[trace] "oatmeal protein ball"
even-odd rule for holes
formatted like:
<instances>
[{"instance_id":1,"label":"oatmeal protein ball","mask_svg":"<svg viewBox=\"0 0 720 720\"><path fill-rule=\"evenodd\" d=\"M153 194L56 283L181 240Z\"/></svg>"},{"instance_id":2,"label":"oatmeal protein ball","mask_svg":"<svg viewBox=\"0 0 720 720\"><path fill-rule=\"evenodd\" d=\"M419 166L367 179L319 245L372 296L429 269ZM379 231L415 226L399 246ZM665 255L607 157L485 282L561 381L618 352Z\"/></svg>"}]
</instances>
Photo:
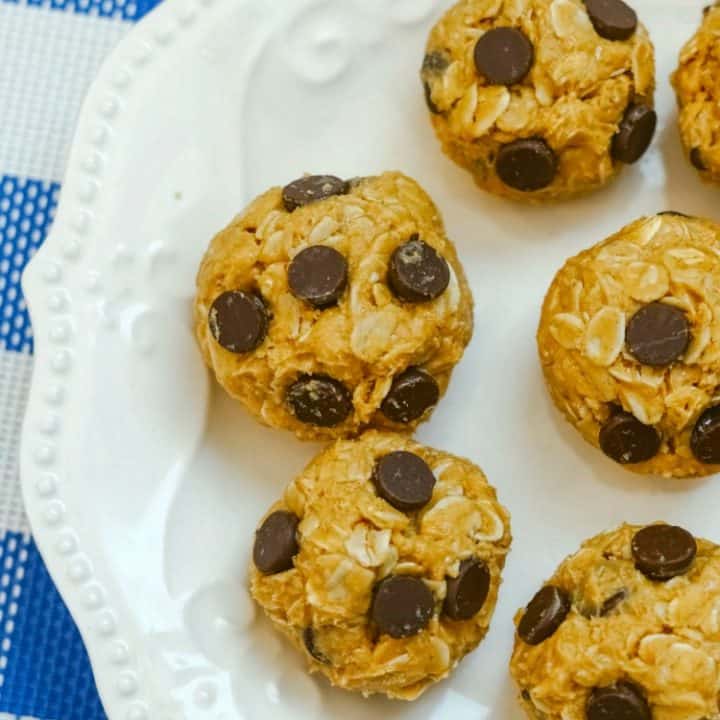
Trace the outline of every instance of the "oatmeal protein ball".
<instances>
[{"instance_id":1,"label":"oatmeal protein ball","mask_svg":"<svg viewBox=\"0 0 720 720\"><path fill-rule=\"evenodd\" d=\"M679 125L686 156L704 179L720 183L720 136L717 131L720 126L720 5L705 7L704 20L696 33L681 51L679 66L672 78L679 106Z\"/></svg>"},{"instance_id":2,"label":"oatmeal protein ball","mask_svg":"<svg viewBox=\"0 0 720 720\"><path fill-rule=\"evenodd\" d=\"M411 700L451 672L458 662L478 645L487 632L497 598L505 558L511 542L509 517L480 469L468 461L418 444L405 435L370 431L356 440L341 440L316 457L273 506L256 533L250 576L252 595L273 622L306 656L311 671L323 673L335 686L368 694L381 693L393 698Z\"/></svg>"},{"instance_id":3,"label":"oatmeal protein ball","mask_svg":"<svg viewBox=\"0 0 720 720\"><path fill-rule=\"evenodd\" d=\"M521 692L521 703L532 720L716 720L720 715L718 703L720 686L720 604L717 591L720 586L720 548L676 526L657 524L642 527L627 525L587 540L577 553L564 561L550 580L516 618L517 632L510 670Z\"/></svg>"},{"instance_id":4,"label":"oatmeal protein ball","mask_svg":"<svg viewBox=\"0 0 720 720\"><path fill-rule=\"evenodd\" d=\"M224 389L267 425L292 430L301 439L326 439L353 434L368 426L410 430L430 415L472 335L472 296L452 242L447 238L438 209L416 182L397 172L379 176L346 181L330 176L307 176L262 195L213 239L200 267L194 312L196 333L205 360Z\"/></svg>"},{"instance_id":5,"label":"oatmeal protein ball","mask_svg":"<svg viewBox=\"0 0 720 720\"><path fill-rule=\"evenodd\" d=\"M600 447L608 457L636 472L673 477L703 476L720 470L720 226L710 221L672 213L664 213L635 221L610 238L568 260L555 277L545 298L538 333L539 353L548 388L556 405L591 444Z\"/></svg>"},{"instance_id":6,"label":"oatmeal protein ball","mask_svg":"<svg viewBox=\"0 0 720 720\"><path fill-rule=\"evenodd\" d=\"M645 27L639 23L635 11L619 0L461 0L439 21L430 34L421 73L433 125L445 151L456 163L470 171L480 187L497 195L546 202L603 186L626 164L635 162L644 154L653 137L657 119L654 110L654 50Z\"/></svg>"}]
</instances>

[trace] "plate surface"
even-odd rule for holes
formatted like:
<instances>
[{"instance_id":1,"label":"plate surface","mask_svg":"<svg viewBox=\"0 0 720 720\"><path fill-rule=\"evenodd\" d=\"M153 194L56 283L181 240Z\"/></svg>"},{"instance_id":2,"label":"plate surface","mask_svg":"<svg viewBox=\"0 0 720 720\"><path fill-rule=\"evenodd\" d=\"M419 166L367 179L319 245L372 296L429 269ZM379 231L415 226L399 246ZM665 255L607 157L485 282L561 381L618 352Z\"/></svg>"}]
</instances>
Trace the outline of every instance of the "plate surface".
<instances>
[{"instance_id":1,"label":"plate surface","mask_svg":"<svg viewBox=\"0 0 720 720\"><path fill-rule=\"evenodd\" d=\"M718 542L716 515L705 511L720 504L720 482L643 479L622 470L585 445L551 407L541 380L534 338L541 300L554 273L564 259L643 214L668 209L713 216L718 192L702 185L682 156L669 77L682 42L693 32L705 0L634 0L657 46L660 128L652 151L608 189L577 201L548 208L527 208L484 195L441 154L426 117L417 75L427 30L449 3L436 0L168 0L125 39L103 68L82 111L54 229L23 280L36 332L35 373L24 433L22 476L27 507L38 544L84 636L110 720L205 720L410 718L468 720L521 718L506 669L513 638L512 615L581 539L624 521L671 520ZM476 302L476 334L443 402L418 439L481 463L513 517L514 544L490 635L451 678L411 705L350 695L306 675L300 659L257 616L245 590L245 571L256 520L318 448L258 425L209 381L191 335L190 312L195 270L209 238L256 194L308 171L354 176L398 168L417 178L438 202L470 278Z\"/></svg>"}]
</instances>

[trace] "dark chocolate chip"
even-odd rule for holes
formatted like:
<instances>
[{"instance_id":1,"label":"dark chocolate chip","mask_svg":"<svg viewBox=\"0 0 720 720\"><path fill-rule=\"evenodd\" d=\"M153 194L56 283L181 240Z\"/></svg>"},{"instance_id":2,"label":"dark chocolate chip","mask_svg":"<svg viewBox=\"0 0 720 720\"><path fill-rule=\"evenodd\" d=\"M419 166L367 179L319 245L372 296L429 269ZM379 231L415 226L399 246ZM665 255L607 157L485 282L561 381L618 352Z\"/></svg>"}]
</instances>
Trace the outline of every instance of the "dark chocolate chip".
<instances>
[{"instance_id":1,"label":"dark chocolate chip","mask_svg":"<svg viewBox=\"0 0 720 720\"><path fill-rule=\"evenodd\" d=\"M624 587L603 601L598 613L600 617L604 617L610 614L625 601L628 596L628 591Z\"/></svg>"},{"instance_id":2,"label":"dark chocolate chip","mask_svg":"<svg viewBox=\"0 0 720 720\"><path fill-rule=\"evenodd\" d=\"M304 423L322 427L333 427L343 422L351 413L353 409L352 396L343 383L328 376L315 374L302 376L287 389L286 398L292 412L298 420Z\"/></svg>"},{"instance_id":3,"label":"dark chocolate chip","mask_svg":"<svg viewBox=\"0 0 720 720\"><path fill-rule=\"evenodd\" d=\"M622 0L585 0L585 4L592 23L598 35L608 40L625 40L631 37L636 31L638 20L636 12Z\"/></svg>"},{"instance_id":4,"label":"dark chocolate chip","mask_svg":"<svg viewBox=\"0 0 720 720\"><path fill-rule=\"evenodd\" d=\"M548 186L554 179L557 167L557 159L553 151L543 138L528 138L514 141L502 146L499 151L495 163L496 171L502 182L511 187L520 191L527 192L535 191Z\"/></svg>"},{"instance_id":5,"label":"dark chocolate chip","mask_svg":"<svg viewBox=\"0 0 720 720\"><path fill-rule=\"evenodd\" d=\"M215 299L211 306L208 317L209 328L215 340L225 349L234 353L246 353L258 347L266 337L269 323L268 311L262 299L256 294L236 290L224 292Z\"/></svg>"},{"instance_id":6,"label":"dark chocolate chip","mask_svg":"<svg viewBox=\"0 0 720 720\"><path fill-rule=\"evenodd\" d=\"M684 213L678 211L668 210L657 213L660 216L670 216L687 217L685 218L690 217L690 216Z\"/></svg>"},{"instance_id":7,"label":"dark chocolate chip","mask_svg":"<svg viewBox=\"0 0 720 720\"><path fill-rule=\"evenodd\" d=\"M294 513L287 511L276 511L267 517L256 533L253 552L254 563L258 570L264 574L274 574L290 570L293 566L293 558L299 551L297 539L297 528L300 520Z\"/></svg>"},{"instance_id":8,"label":"dark chocolate chip","mask_svg":"<svg viewBox=\"0 0 720 720\"><path fill-rule=\"evenodd\" d=\"M557 586L547 585L540 590L533 598L528 606L518 626L518 634L523 641L531 645L538 645L554 634L564 621L571 609L571 601L567 592Z\"/></svg>"},{"instance_id":9,"label":"dark chocolate chip","mask_svg":"<svg viewBox=\"0 0 720 720\"><path fill-rule=\"evenodd\" d=\"M431 469L423 459L413 453L404 451L396 451L384 456L377 461L373 471L372 479L379 495L395 508L405 512L418 511L430 501L436 481Z\"/></svg>"},{"instance_id":10,"label":"dark chocolate chip","mask_svg":"<svg viewBox=\"0 0 720 720\"><path fill-rule=\"evenodd\" d=\"M475 616L483 607L489 594L491 577L487 564L478 558L468 558L460 564L458 576L454 578L446 578L447 593L444 605L444 614L454 620L468 620Z\"/></svg>"},{"instance_id":11,"label":"dark chocolate chip","mask_svg":"<svg viewBox=\"0 0 720 720\"><path fill-rule=\"evenodd\" d=\"M660 302L653 302L643 307L634 314L627 325L626 334L627 350L640 362L651 367L663 367L671 364L685 353L691 340L691 329L687 316L682 309Z\"/></svg>"},{"instance_id":12,"label":"dark chocolate chip","mask_svg":"<svg viewBox=\"0 0 720 720\"><path fill-rule=\"evenodd\" d=\"M665 581L679 575L685 574L690 568L696 556L697 550L697 545L693 536L681 527L666 525L652 525L642 529L635 534L632 541L632 552L636 567L641 572L653 581Z\"/></svg>"},{"instance_id":13,"label":"dark chocolate chip","mask_svg":"<svg viewBox=\"0 0 720 720\"><path fill-rule=\"evenodd\" d=\"M390 421L406 424L421 418L428 410L436 405L439 399L439 387L435 379L428 373L422 369L413 367L408 369L394 378L391 388L381 404L381 411Z\"/></svg>"},{"instance_id":14,"label":"dark chocolate chip","mask_svg":"<svg viewBox=\"0 0 720 720\"><path fill-rule=\"evenodd\" d=\"M381 632L389 635L394 638L403 638L415 635L427 627L434 611L434 596L427 586L420 578L404 575L393 575L384 579L376 586L371 609L371 616Z\"/></svg>"},{"instance_id":15,"label":"dark chocolate chip","mask_svg":"<svg viewBox=\"0 0 720 720\"><path fill-rule=\"evenodd\" d=\"M298 208L314 202L334 196L347 194L349 188L347 182L337 177L329 175L310 175L298 179L285 186L282 192L283 202L287 211L291 212Z\"/></svg>"},{"instance_id":16,"label":"dark chocolate chip","mask_svg":"<svg viewBox=\"0 0 720 720\"><path fill-rule=\"evenodd\" d=\"M307 626L304 630L302 636L304 645L308 653L317 661L327 665L331 664L329 659L322 652L318 650L316 639L316 635L312 626Z\"/></svg>"},{"instance_id":17,"label":"dark chocolate chip","mask_svg":"<svg viewBox=\"0 0 720 720\"><path fill-rule=\"evenodd\" d=\"M595 688L591 691L586 708L586 720L652 720L652 715L648 703L639 687L629 681L619 681L613 685L601 688Z\"/></svg>"},{"instance_id":18,"label":"dark chocolate chip","mask_svg":"<svg viewBox=\"0 0 720 720\"><path fill-rule=\"evenodd\" d=\"M427 53L424 57L422 67L422 74L438 74L447 69L450 61L448 55L444 52L436 50Z\"/></svg>"},{"instance_id":19,"label":"dark chocolate chip","mask_svg":"<svg viewBox=\"0 0 720 720\"><path fill-rule=\"evenodd\" d=\"M530 692L526 689L521 690L521 697L524 701L529 702L531 702L531 696Z\"/></svg>"},{"instance_id":20,"label":"dark chocolate chip","mask_svg":"<svg viewBox=\"0 0 720 720\"><path fill-rule=\"evenodd\" d=\"M652 141L657 125L657 116L655 111L644 103L630 105L626 110L624 116L619 125L617 133L613 137L611 145L611 155L617 161L629 164L635 163L643 156Z\"/></svg>"},{"instance_id":21,"label":"dark chocolate chip","mask_svg":"<svg viewBox=\"0 0 720 720\"><path fill-rule=\"evenodd\" d=\"M698 147L693 147L690 152L689 158L692 165L697 169L701 171L706 171L707 167L704 161L701 149Z\"/></svg>"},{"instance_id":22,"label":"dark chocolate chip","mask_svg":"<svg viewBox=\"0 0 720 720\"><path fill-rule=\"evenodd\" d=\"M424 81L423 84L426 104L431 113L438 115L443 113L442 112L435 103L432 98L432 89L430 84L426 81Z\"/></svg>"},{"instance_id":23,"label":"dark chocolate chip","mask_svg":"<svg viewBox=\"0 0 720 720\"><path fill-rule=\"evenodd\" d=\"M698 419L692 432L690 444L695 457L701 462L707 464L720 464L720 404L706 409Z\"/></svg>"},{"instance_id":24,"label":"dark chocolate chip","mask_svg":"<svg viewBox=\"0 0 720 720\"><path fill-rule=\"evenodd\" d=\"M652 426L645 425L628 412L622 411L611 415L600 430L599 443L602 450L607 456L621 464L634 464L649 460L657 454L661 445L661 437L657 430Z\"/></svg>"},{"instance_id":25,"label":"dark chocolate chip","mask_svg":"<svg viewBox=\"0 0 720 720\"><path fill-rule=\"evenodd\" d=\"M474 52L474 59L477 70L491 85L510 85L520 82L528 73L533 65L534 57L534 49L532 43L520 29L511 27L498 27L488 31L481 36L476 45Z\"/></svg>"},{"instance_id":26,"label":"dark chocolate chip","mask_svg":"<svg viewBox=\"0 0 720 720\"><path fill-rule=\"evenodd\" d=\"M348 271L348 265L343 255L333 248L319 245L306 248L294 257L288 268L288 281L290 289L293 295L318 308L325 308L337 303L344 291L347 283Z\"/></svg>"},{"instance_id":27,"label":"dark chocolate chip","mask_svg":"<svg viewBox=\"0 0 720 720\"><path fill-rule=\"evenodd\" d=\"M450 279L449 266L444 258L431 246L419 239L418 235L413 235L408 241L396 248L391 257L388 273L388 284L395 295L402 300L413 303L427 302L436 299L447 289Z\"/></svg>"}]
</instances>

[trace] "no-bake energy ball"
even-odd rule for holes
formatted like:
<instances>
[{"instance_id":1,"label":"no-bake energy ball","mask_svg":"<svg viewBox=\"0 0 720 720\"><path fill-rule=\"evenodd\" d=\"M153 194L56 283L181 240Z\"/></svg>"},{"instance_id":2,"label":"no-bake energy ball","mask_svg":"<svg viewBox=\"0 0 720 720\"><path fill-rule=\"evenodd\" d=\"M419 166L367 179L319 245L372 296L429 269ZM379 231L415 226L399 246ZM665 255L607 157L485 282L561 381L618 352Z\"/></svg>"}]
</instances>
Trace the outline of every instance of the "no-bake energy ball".
<instances>
[{"instance_id":1,"label":"no-bake energy ball","mask_svg":"<svg viewBox=\"0 0 720 720\"><path fill-rule=\"evenodd\" d=\"M368 694L383 693L390 697L411 700L451 672L458 662L478 645L487 632L497 598L505 557L511 541L508 515L480 469L468 461L417 444L404 435L370 431L357 440L341 440L318 456L289 487L263 520L256 534L250 575L252 595L273 622L307 658L311 672L321 672L336 686Z\"/></svg>"},{"instance_id":2,"label":"no-bake energy ball","mask_svg":"<svg viewBox=\"0 0 720 720\"><path fill-rule=\"evenodd\" d=\"M720 466L720 227L713 222L670 212L637 220L612 237L568 260L553 281L545 299L538 334L539 353L548 388L556 405L591 444L598 446L612 459L637 472L679 477L700 476L717 472Z\"/></svg>"},{"instance_id":3,"label":"no-bake energy ball","mask_svg":"<svg viewBox=\"0 0 720 720\"><path fill-rule=\"evenodd\" d=\"M443 17L430 34L421 74L432 122L445 152L457 163L471 172L479 186L497 195L545 202L604 186L626 164L636 162L648 148L656 128L656 117L653 107L654 79L654 53L648 34L633 10L621 0L461 0Z\"/></svg>"},{"instance_id":4,"label":"no-bake energy ball","mask_svg":"<svg viewBox=\"0 0 720 720\"><path fill-rule=\"evenodd\" d=\"M720 629L718 592L720 585L720 547L695 537L682 528L661 523L643 527L626 525L586 541L577 553L563 562L553 576L516 618L517 632L511 667L527 716L533 720L712 720L719 717L718 694L720 687Z\"/></svg>"},{"instance_id":5,"label":"no-bake energy ball","mask_svg":"<svg viewBox=\"0 0 720 720\"><path fill-rule=\"evenodd\" d=\"M447 238L438 209L416 182L398 172L347 181L331 176L307 176L260 196L213 239L199 269L194 313L196 334L205 360L222 386L267 425L294 431L301 439L325 439L354 434L368 426L410 430L430 415L472 335L472 297L452 242Z\"/></svg>"},{"instance_id":6,"label":"no-bake energy ball","mask_svg":"<svg viewBox=\"0 0 720 720\"><path fill-rule=\"evenodd\" d=\"M720 182L720 136L717 131L720 126L720 5L706 7L703 21L697 32L681 51L679 66L672 79L677 95L679 107L679 123L681 136L687 158L706 180Z\"/></svg>"}]
</instances>

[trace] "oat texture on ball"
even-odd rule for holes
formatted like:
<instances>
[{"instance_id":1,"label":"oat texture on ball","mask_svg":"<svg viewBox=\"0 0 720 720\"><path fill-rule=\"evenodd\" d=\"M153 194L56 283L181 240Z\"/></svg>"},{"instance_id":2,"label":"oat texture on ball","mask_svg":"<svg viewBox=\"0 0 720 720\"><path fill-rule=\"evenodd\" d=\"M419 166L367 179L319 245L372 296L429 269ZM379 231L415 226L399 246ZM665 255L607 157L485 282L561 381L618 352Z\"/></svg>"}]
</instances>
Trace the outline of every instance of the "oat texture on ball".
<instances>
[{"instance_id":1,"label":"oat texture on ball","mask_svg":"<svg viewBox=\"0 0 720 720\"><path fill-rule=\"evenodd\" d=\"M701 25L695 34L682 49L678 68L672 78L679 106L679 128L687 159L700 173L704 180L720 183L720 137L717 130L720 125L720 8L717 4L706 7Z\"/></svg>"},{"instance_id":2,"label":"oat texture on ball","mask_svg":"<svg viewBox=\"0 0 720 720\"><path fill-rule=\"evenodd\" d=\"M336 686L368 695L376 693L411 701L448 673L485 638L496 603L503 566L511 541L509 517L480 469L468 461L418 444L404 435L371 430L355 440L340 440L320 454L286 490L264 518L257 531L250 573L252 595L273 623L306 657L310 671L323 674Z\"/></svg>"},{"instance_id":3,"label":"oat texture on ball","mask_svg":"<svg viewBox=\"0 0 720 720\"><path fill-rule=\"evenodd\" d=\"M479 187L505 197L542 202L562 198L603 186L627 164L636 162L648 148L654 134L657 120L654 110L654 51L647 32L633 9L621 0L461 0L439 21L430 34L421 73L429 112L437 135L447 156L472 173Z\"/></svg>"},{"instance_id":4,"label":"oat texture on ball","mask_svg":"<svg viewBox=\"0 0 720 720\"><path fill-rule=\"evenodd\" d=\"M472 334L472 297L452 241L447 238L438 208L415 181L397 172L379 176L346 180L328 175L302 177L282 188L273 188L258 198L213 239L199 269L194 314L196 335L205 361L226 391L265 424L294 431L302 439L328 439L355 434L367 427L410 430L431 414Z\"/></svg>"},{"instance_id":5,"label":"oat texture on ball","mask_svg":"<svg viewBox=\"0 0 720 720\"><path fill-rule=\"evenodd\" d=\"M556 405L587 440L617 462L636 472L673 477L704 476L720 469L720 226L712 222L675 213L663 213L634 222L612 237L570 259L556 275L545 298L537 337L541 362L549 391Z\"/></svg>"},{"instance_id":6,"label":"oat texture on ball","mask_svg":"<svg viewBox=\"0 0 720 720\"><path fill-rule=\"evenodd\" d=\"M566 559L516 618L517 630L511 668L527 716L533 720L716 720L720 715L718 691L720 687L720 629L717 589L720 585L720 548L709 541L696 538L684 528L660 523L642 527L627 525L587 540L576 554Z\"/></svg>"}]
</instances>

